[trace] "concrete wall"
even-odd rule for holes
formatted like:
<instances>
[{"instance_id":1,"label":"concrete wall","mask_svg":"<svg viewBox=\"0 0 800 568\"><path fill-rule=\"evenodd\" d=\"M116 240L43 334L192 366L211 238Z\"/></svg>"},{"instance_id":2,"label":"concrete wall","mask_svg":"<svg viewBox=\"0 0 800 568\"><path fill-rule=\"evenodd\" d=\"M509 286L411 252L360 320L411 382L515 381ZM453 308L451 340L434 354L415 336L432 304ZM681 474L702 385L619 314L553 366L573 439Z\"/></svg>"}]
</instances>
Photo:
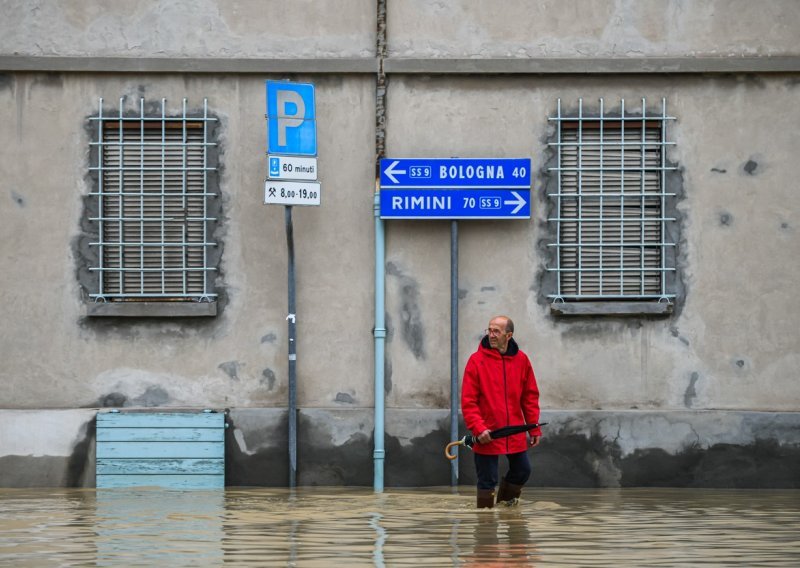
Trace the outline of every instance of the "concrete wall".
<instances>
[{"instance_id":1,"label":"concrete wall","mask_svg":"<svg viewBox=\"0 0 800 568\"><path fill-rule=\"evenodd\" d=\"M224 58L251 57L369 57L374 55L376 28L376 11L373 2L366 0L296 0L288 3L278 0L233 0L221 2L214 0L141 0L126 2L85 2L73 0L23 2L15 0L4 0L2 4L5 21L3 37L0 41L0 53L20 55L49 56L217 57Z\"/></svg>"},{"instance_id":2,"label":"concrete wall","mask_svg":"<svg viewBox=\"0 0 800 568\"><path fill-rule=\"evenodd\" d=\"M288 479L287 418L286 248L283 207L261 205L265 168L264 79L312 80L316 86L322 207L294 208L298 293L298 483L371 485L373 436L374 219L372 209L376 148L376 77L350 60L370 62L376 70L377 28L388 26L386 70L416 57L416 72L389 72L384 134L387 157L531 157L534 165L533 212L530 221L464 221L459 225L459 365L462 369L492 314L512 315L521 347L531 355L541 388L547 437L534 453L534 484L598 486L665 485L797 487L799 477L800 311L794 298L800 229L794 102L800 90L797 42L800 8L796 2L504 2L437 3L389 0L384 17L374 2L130 2L109 7L89 2L1 2L0 49L0 287L6 300L0 342L0 486L93 484L94 414L103 408L229 408L227 482L232 485L285 485ZM87 122L102 96L112 108L123 95L129 108L164 97L175 112L185 96L194 109L207 97L210 111L220 119L221 309L215 318L90 318L79 281L85 196L90 190ZM602 96L607 109L620 101L657 108L666 97L675 165L679 296L672 316L555 318L548 305L547 142L554 134L548 122L560 97L564 109L595 108ZM449 437L449 221L390 221L387 230L386 485L447 485L451 471L441 452ZM595 57L610 58L624 70L587 75L519 72L517 63L557 57L567 69L591 68ZM666 56L693 66L702 57L708 73L633 73ZM752 56L749 73L725 74L713 67L718 56L727 64ZM144 71L87 73L131 57ZM187 61L211 61L203 72L168 72ZM460 480L472 484L471 456L462 452ZM429 72L441 59L453 59L440 74ZM476 61L469 76L448 74ZM263 71L281 59L285 73ZM771 58L782 58L784 72L776 73Z\"/></svg>"},{"instance_id":3,"label":"concrete wall","mask_svg":"<svg viewBox=\"0 0 800 568\"><path fill-rule=\"evenodd\" d=\"M498 57L525 58L550 57L636 57L758 55L798 54L800 47L795 39L800 16L796 3L791 0L768 1L758 4L744 0L683 1L677 0L564 0L508 0L503 2L460 0L442 3L423 0L389 0L388 7L390 54L399 57L464 57L475 58Z\"/></svg>"},{"instance_id":4,"label":"concrete wall","mask_svg":"<svg viewBox=\"0 0 800 568\"><path fill-rule=\"evenodd\" d=\"M796 32L800 16L794 0L771 0L760 3L737 0L686 1L674 0L563 0L507 0L500 5L491 0L455 0L443 4L424 0L386 0L389 56L403 57L515 57L679 56L726 55L798 55ZM219 57L224 58L251 57L373 57L375 52L377 2L365 0L297 0L285 3L279 0L178 1L154 0L102 3L61 0L57 2L5 0L1 3L6 22L0 44L0 53L41 56Z\"/></svg>"},{"instance_id":5,"label":"concrete wall","mask_svg":"<svg viewBox=\"0 0 800 568\"><path fill-rule=\"evenodd\" d=\"M786 302L800 274L797 264L785 261L798 249L800 198L794 188L800 171L793 156L795 132L775 126L777 108L790 109L799 89L794 76L745 77L561 78L394 78L388 109L387 155L396 156L532 156L536 171L532 221L460 222L460 342L462 363L474 348L493 313L509 313L517 324L516 338L534 357L534 365L545 384L546 405L557 408L704 408L796 410L800 392L797 380L799 312ZM547 116L553 116L559 97L563 107L576 109L581 96L586 108L596 107L603 96L606 108L619 104L620 97L637 106L645 96L655 113L666 96L668 113L678 118L671 130L676 144L669 158L679 166L682 180L677 208L680 237L678 255L683 291L674 316L664 319L583 318L576 321L552 318L542 281L545 266L553 264L546 244L554 239L546 220L549 204L546 196ZM389 222L387 243L389 314L397 333L389 341L394 389L389 400L394 406L437 406L447 397L450 222ZM407 312L415 324L406 327Z\"/></svg>"},{"instance_id":6,"label":"concrete wall","mask_svg":"<svg viewBox=\"0 0 800 568\"><path fill-rule=\"evenodd\" d=\"M12 408L82 407L103 406L108 401L121 401L126 405L274 406L286 403L286 247L283 208L262 206L265 165L264 77L209 78L105 76L91 80L75 75L9 75L2 92L1 120L9 127L3 181L7 201L0 213L5 261L12 267L0 277L10 300L2 339L6 353L4 406ZM95 112L100 96L116 102L123 94L133 108L141 97L167 100L177 111L184 96L197 107L205 96L221 121L221 183L224 221L221 239L224 247L219 284L226 301L220 316L209 320L119 320L88 317L76 276L80 262L76 245L84 212L82 196L92 190L86 176L89 140L84 125ZM373 257L370 198L374 186L371 147L373 137L372 82L368 77L346 81L316 77L318 111L327 133L320 137L320 174L324 184L324 207L299 209L294 215L298 265L298 316L301 400L310 406L334 405L338 391L349 390L368 405L372 363L369 349L350 350L354 332L368 347L370 339L372 282L365 278L351 278L355 264L368 267ZM318 383L304 377L347 376L347 387L334 381Z\"/></svg>"}]
</instances>

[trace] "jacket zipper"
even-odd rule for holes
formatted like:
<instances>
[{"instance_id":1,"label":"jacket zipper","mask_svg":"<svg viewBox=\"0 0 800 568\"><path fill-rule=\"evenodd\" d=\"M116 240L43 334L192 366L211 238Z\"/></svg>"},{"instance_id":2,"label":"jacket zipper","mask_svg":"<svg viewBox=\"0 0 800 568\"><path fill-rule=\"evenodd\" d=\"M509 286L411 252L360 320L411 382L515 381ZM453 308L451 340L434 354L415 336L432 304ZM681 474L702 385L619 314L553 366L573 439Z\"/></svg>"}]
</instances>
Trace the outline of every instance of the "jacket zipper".
<instances>
[{"instance_id":1,"label":"jacket zipper","mask_svg":"<svg viewBox=\"0 0 800 568\"><path fill-rule=\"evenodd\" d=\"M506 426L510 426L510 418L508 405L507 382L506 372L505 365L505 359L502 353L501 356L501 362L503 371L504 389L504 399L506 411ZM506 441L506 453L509 453L509 439L507 436Z\"/></svg>"}]
</instances>

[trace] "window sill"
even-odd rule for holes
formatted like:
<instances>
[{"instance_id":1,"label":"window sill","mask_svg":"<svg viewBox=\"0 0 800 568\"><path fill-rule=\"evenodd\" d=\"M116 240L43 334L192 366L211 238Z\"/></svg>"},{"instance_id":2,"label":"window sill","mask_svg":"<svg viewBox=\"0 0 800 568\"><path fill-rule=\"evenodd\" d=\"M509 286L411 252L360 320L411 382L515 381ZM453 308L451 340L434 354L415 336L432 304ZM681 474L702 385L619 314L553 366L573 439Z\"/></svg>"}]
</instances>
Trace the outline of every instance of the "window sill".
<instances>
[{"instance_id":1,"label":"window sill","mask_svg":"<svg viewBox=\"0 0 800 568\"><path fill-rule=\"evenodd\" d=\"M217 302L155 302L145 301L143 302L109 302L87 303L87 316L92 317L212 317L217 315Z\"/></svg>"},{"instance_id":2,"label":"window sill","mask_svg":"<svg viewBox=\"0 0 800 568\"><path fill-rule=\"evenodd\" d=\"M661 316L672 315L674 304L665 302L612 302L557 302L550 305L551 314L557 316L638 316L642 315Z\"/></svg>"}]
</instances>

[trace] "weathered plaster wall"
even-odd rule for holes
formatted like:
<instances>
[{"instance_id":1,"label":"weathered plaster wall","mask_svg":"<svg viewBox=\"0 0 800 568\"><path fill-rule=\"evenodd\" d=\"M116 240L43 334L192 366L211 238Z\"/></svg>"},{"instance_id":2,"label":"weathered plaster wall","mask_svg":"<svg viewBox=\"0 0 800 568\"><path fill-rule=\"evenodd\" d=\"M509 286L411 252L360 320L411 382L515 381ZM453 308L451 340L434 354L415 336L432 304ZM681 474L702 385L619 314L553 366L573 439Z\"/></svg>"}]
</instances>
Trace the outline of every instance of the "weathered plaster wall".
<instances>
[{"instance_id":1,"label":"weathered plaster wall","mask_svg":"<svg viewBox=\"0 0 800 568\"><path fill-rule=\"evenodd\" d=\"M394 78L388 110L387 156L532 156L535 171L532 221L463 221L459 223L460 369L475 347L492 314L506 313L516 320L518 341L531 355L541 383L545 408L580 409L683 409L796 410L800 394L797 378L800 314L791 300L800 268L788 259L800 249L800 199L795 189L800 169L794 157L795 133L779 126L775 109L791 109L799 85L793 77L776 76L751 79L736 77L595 78ZM680 168L678 263L683 284L675 315L663 319L553 318L540 280L549 261L546 188L547 117L554 115L558 97L565 108L576 108L581 96L586 108L595 107L603 96L607 110L622 98L639 107L644 96L654 112L666 96L668 113L677 117L669 137L677 143L669 156ZM391 331L387 349L391 381L389 406L441 408L449 393L449 222L387 222L387 303Z\"/></svg>"},{"instance_id":2,"label":"weathered plaster wall","mask_svg":"<svg viewBox=\"0 0 800 568\"><path fill-rule=\"evenodd\" d=\"M81 409L55 410L11 410L3 408L0 413L0 487L73 486L94 486L95 456L94 444L96 411Z\"/></svg>"},{"instance_id":3,"label":"weathered plaster wall","mask_svg":"<svg viewBox=\"0 0 800 568\"><path fill-rule=\"evenodd\" d=\"M534 471L531 486L616 487L652 486L800 488L800 441L797 434L800 414L726 411L544 411L541 420L547 423L541 445L530 453ZM371 485L372 416L362 411L310 409L299 412L298 481L301 485ZM416 486L449 485L450 467L442 452L449 439L449 414L447 410L391 409L386 414L386 486ZM286 436L265 435L263 425L273 423L281 434L286 415L280 411L251 409L232 412L228 440L228 467L237 473L228 476L228 484L281 486L288 483ZM476 483L472 452L462 449L459 453L459 482L464 485Z\"/></svg>"},{"instance_id":4,"label":"weathered plaster wall","mask_svg":"<svg viewBox=\"0 0 800 568\"><path fill-rule=\"evenodd\" d=\"M427 0L388 0L389 55L396 57L475 57L600 57L764 55L798 54L800 50L796 37L800 19L800 5L793 0L779 0L757 3L740 0L682 1L640 0L509 0L499 3L489 0L458 0L447 2L431 2Z\"/></svg>"},{"instance_id":5,"label":"weathered plaster wall","mask_svg":"<svg viewBox=\"0 0 800 568\"><path fill-rule=\"evenodd\" d=\"M264 77L156 77L5 74L0 91L0 121L4 126L1 226L3 269L0 284L8 303L2 328L2 406L8 408L60 408L101 406L284 406L286 397L286 245L283 207L262 205L265 164ZM78 279L78 247L84 196L89 190L87 117L96 113L99 96L115 105L123 94L131 107L137 105L139 96L160 101L162 96L177 111L184 96L196 108L205 96L220 119L223 260L219 283L227 303L219 317L151 320L87 318ZM372 254L373 126L373 90L371 79L315 78L319 121L319 166L323 192L322 207L296 208L294 215L298 292L299 402L308 406L370 406L372 386L370 339L372 279L354 276L355 272L371 273Z\"/></svg>"},{"instance_id":6,"label":"weathered plaster wall","mask_svg":"<svg viewBox=\"0 0 800 568\"><path fill-rule=\"evenodd\" d=\"M0 54L48 56L181 57L212 57L235 58L260 57L368 57L374 55L376 20L374 2L367 0L332 1L328 0L296 0L289 2L278 0L172 0L141 0L121 2L85 2L81 0L33 1L4 0L0 3L4 16L3 32L0 36Z\"/></svg>"},{"instance_id":7,"label":"weathered plaster wall","mask_svg":"<svg viewBox=\"0 0 800 568\"><path fill-rule=\"evenodd\" d=\"M547 57L797 55L796 31L800 23L800 8L795 0L772 0L760 3L737 0L687 1L675 0L566 0L506 0L500 5L491 0L457 0L443 3L424 0L387 0L389 57ZM181 57L215 57L228 58L371 57L375 55L376 3L368 0L329 1L231 0L173 1L155 0L103 3L63 0L57 2L5 0L1 3L6 23L0 39L0 54L46 56Z\"/></svg>"}]
</instances>

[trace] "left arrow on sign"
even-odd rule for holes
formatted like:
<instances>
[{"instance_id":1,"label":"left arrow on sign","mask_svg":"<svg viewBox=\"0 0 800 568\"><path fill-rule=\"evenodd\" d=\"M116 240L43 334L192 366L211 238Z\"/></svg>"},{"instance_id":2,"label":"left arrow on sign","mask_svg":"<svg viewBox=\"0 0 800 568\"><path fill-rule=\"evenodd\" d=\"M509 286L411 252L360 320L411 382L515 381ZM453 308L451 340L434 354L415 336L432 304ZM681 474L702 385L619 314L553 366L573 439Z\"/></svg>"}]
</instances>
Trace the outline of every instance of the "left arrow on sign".
<instances>
[{"instance_id":1,"label":"left arrow on sign","mask_svg":"<svg viewBox=\"0 0 800 568\"><path fill-rule=\"evenodd\" d=\"M520 196L516 191L511 191L511 193L517 200L505 200L504 203L506 205L516 205L516 208L511 211L512 215L517 213L526 203L525 199Z\"/></svg>"},{"instance_id":2,"label":"left arrow on sign","mask_svg":"<svg viewBox=\"0 0 800 568\"><path fill-rule=\"evenodd\" d=\"M393 183L397 184L398 182L397 178L395 178L393 174L406 174L408 170L397 170L393 169L399 164L399 161L394 161L383 171L386 175Z\"/></svg>"}]
</instances>

